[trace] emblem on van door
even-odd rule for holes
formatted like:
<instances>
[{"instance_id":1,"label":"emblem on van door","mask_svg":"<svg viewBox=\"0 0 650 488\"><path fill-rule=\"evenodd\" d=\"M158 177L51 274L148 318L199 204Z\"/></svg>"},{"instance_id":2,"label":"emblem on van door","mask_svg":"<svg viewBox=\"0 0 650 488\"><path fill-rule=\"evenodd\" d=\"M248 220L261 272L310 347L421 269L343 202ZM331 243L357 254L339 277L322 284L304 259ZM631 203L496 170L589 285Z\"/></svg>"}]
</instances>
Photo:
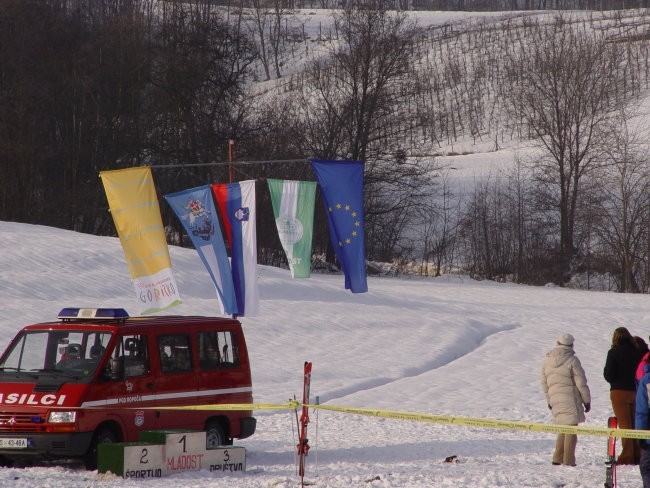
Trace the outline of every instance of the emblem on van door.
<instances>
[{"instance_id":1,"label":"emblem on van door","mask_svg":"<svg viewBox=\"0 0 650 488\"><path fill-rule=\"evenodd\" d=\"M131 393L133 390L133 383L128 381L126 382L125 383L126 389L128 393Z\"/></svg>"},{"instance_id":2,"label":"emblem on van door","mask_svg":"<svg viewBox=\"0 0 650 488\"><path fill-rule=\"evenodd\" d=\"M144 411L136 411L135 416L135 425L138 427L140 427L144 425Z\"/></svg>"}]
</instances>

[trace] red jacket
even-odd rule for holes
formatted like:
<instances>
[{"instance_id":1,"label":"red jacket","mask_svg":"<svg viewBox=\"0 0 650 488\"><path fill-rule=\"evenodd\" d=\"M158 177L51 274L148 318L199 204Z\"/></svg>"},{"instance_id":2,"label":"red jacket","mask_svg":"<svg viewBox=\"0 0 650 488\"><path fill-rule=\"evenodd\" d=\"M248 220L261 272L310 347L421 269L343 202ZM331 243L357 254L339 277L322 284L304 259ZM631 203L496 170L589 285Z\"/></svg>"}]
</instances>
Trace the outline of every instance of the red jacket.
<instances>
[{"instance_id":1,"label":"red jacket","mask_svg":"<svg viewBox=\"0 0 650 488\"><path fill-rule=\"evenodd\" d=\"M635 378L638 384L645 373L644 368L647 363L647 361L650 356L650 352L646 352L638 364L636 371Z\"/></svg>"}]
</instances>

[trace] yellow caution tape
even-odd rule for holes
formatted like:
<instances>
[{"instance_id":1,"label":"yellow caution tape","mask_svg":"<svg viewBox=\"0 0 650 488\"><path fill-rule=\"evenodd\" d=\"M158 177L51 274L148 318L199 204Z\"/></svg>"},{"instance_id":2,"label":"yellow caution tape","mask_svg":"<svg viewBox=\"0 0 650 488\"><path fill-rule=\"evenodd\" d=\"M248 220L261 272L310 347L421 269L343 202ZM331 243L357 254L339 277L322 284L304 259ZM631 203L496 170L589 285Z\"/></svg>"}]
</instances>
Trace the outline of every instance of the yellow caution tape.
<instances>
[{"instance_id":1,"label":"yellow caution tape","mask_svg":"<svg viewBox=\"0 0 650 488\"><path fill-rule=\"evenodd\" d=\"M242 404L213 404L178 406L145 407L149 409L166 410L210 410L214 411L275 410L293 410L301 406L316 409L368 416L400 420L473 427L549 433L576 434L594 436L641 439L650 439L650 430L621 429L534 423L525 422L452 416L446 415L416 413L330 405L313 404L302 405L294 400L290 400L283 404L260 403Z\"/></svg>"},{"instance_id":2,"label":"yellow caution tape","mask_svg":"<svg viewBox=\"0 0 650 488\"><path fill-rule=\"evenodd\" d=\"M174 406L168 406L146 407L147 409L166 410L215 410L222 411L226 410L230 411L255 410L273 410L288 409L292 410L298 407L300 403L296 401L289 401L288 403L282 404L267 404L263 403L241 404L212 404L196 405Z\"/></svg>"},{"instance_id":3,"label":"yellow caution tape","mask_svg":"<svg viewBox=\"0 0 650 488\"><path fill-rule=\"evenodd\" d=\"M446 415L426 414L347 407L328 405L311 405L304 405L309 408L341 412L345 413L394 419L412 421L452 425L524 431L569 434L577 434L595 436L642 439L650 439L650 430L618 429L578 426L556 425L536 423L450 416Z\"/></svg>"}]
</instances>

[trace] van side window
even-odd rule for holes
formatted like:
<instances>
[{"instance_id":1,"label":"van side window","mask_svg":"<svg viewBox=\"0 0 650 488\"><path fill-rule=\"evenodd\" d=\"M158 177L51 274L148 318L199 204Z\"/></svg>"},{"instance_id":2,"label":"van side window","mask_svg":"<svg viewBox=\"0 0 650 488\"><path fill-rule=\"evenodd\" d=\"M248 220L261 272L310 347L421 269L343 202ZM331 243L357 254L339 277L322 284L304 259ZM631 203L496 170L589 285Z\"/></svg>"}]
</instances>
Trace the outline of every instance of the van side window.
<instances>
[{"instance_id":1,"label":"van side window","mask_svg":"<svg viewBox=\"0 0 650 488\"><path fill-rule=\"evenodd\" d=\"M124 363L124 377L130 377L143 375L149 371L149 357L146 336L142 335L124 335L117 347L117 358Z\"/></svg>"},{"instance_id":2,"label":"van side window","mask_svg":"<svg viewBox=\"0 0 650 488\"><path fill-rule=\"evenodd\" d=\"M162 335L158 336L158 346L162 373L170 373L184 371L188 371L192 369L192 361L189 340L189 336L185 334L176 334L172 335Z\"/></svg>"},{"instance_id":3,"label":"van side window","mask_svg":"<svg viewBox=\"0 0 650 488\"><path fill-rule=\"evenodd\" d=\"M239 366L240 362L239 353L239 349L235 337L231 331L206 331L197 333L197 342L199 350L199 358L201 369L208 370Z\"/></svg>"}]
</instances>

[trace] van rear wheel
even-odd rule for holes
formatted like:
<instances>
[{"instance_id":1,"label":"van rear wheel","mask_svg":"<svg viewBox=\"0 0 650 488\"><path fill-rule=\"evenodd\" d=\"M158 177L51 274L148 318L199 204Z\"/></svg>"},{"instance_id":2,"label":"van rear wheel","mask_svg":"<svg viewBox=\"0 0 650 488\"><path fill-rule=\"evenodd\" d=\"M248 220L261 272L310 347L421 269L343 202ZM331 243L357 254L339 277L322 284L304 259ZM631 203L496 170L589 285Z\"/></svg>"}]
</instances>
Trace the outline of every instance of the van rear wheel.
<instances>
[{"instance_id":1,"label":"van rear wheel","mask_svg":"<svg viewBox=\"0 0 650 488\"><path fill-rule=\"evenodd\" d=\"M209 421L206 426L206 449L215 449L219 446L225 445L227 441L223 428L219 422L215 421Z\"/></svg>"},{"instance_id":2,"label":"van rear wheel","mask_svg":"<svg viewBox=\"0 0 650 488\"><path fill-rule=\"evenodd\" d=\"M97 469L98 463L98 448L99 444L118 442L118 438L114 431L107 427L104 427L97 430L94 435L89 448L84 459L84 463L87 470L93 470Z\"/></svg>"}]
</instances>

